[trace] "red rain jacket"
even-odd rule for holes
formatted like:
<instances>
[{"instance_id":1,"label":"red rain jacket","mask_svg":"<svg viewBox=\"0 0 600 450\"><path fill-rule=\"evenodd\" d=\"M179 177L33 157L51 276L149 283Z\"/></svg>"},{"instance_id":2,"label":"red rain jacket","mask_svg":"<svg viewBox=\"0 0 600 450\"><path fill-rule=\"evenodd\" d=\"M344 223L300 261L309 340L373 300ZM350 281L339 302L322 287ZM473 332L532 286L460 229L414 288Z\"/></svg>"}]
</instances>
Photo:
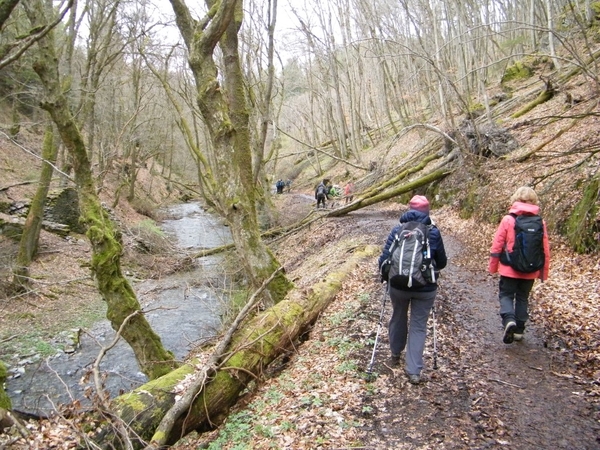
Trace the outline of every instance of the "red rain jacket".
<instances>
[{"instance_id":1,"label":"red rain jacket","mask_svg":"<svg viewBox=\"0 0 600 450\"><path fill-rule=\"evenodd\" d=\"M550 249L546 225L545 221L543 221L544 231L543 243L545 256L545 264L542 270L530 273L524 273L516 271L512 267L500 263L500 255L504 250L505 245L510 253L513 249L515 238L514 225L515 227L515 218L509 214L503 217L494 237L490 252L490 256L488 268L489 273L494 273L498 272L503 276L521 279L532 279L539 278L543 281L547 279L549 271L550 257ZM514 202L508 213L519 215L526 214L539 214L539 206L521 202Z\"/></svg>"}]
</instances>

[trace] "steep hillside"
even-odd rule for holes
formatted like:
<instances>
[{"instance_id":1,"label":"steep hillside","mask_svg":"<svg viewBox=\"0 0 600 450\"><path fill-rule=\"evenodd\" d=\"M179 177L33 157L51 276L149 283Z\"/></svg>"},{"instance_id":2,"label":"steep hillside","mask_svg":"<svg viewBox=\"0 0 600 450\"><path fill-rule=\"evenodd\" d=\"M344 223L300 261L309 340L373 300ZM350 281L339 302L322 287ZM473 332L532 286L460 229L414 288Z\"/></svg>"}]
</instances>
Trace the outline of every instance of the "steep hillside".
<instances>
[{"instance_id":1,"label":"steep hillside","mask_svg":"<svg viewBox=\"0 0 600 450\"><path fill-rule=\"evenodd\" d=\"M314 212L313 188L322 177L342 186L350 179L356 182L356 196L422 160L425 154L455 155L447 166L451 175L419 191L433 200L435 216L451 250L451 265L442 281L437 317L440 370L432 370L431 334L428 342L426 383L415 389L406 383L400 371L389 367L385 323L382 327L373 383L365 379L381 308L382 293L373 261L365 261L345 283L334 304L327 310L306 341L267 374L267 380L249 391L221 432L186 439L179 448L197 448L214 439L213 448L233 448L239 440L248 448L341 448L361 446L365 448L549 448L597 448L600 356L596 315L600 288L598 253L578 255L571 251L575 226L569 224L587 189L599 178L597 86L579 75L556 83L553 97L517 119L511 116L533 100L548 86L536 77L493 91L505 92L492 110L492 126L481 108L473 107L477 132L460 116L404 129L394 136L387 135L349 164L326 158L320 175L302 157L278 176L293 179L292 193L274 196L280 224L288 225ZM523 345L506 348L500 343L500 331L496 315L496 281L484 273L491 236L516 187L526 184L536 187L552 234L553 265L549 282L536 285L532 300L532 326ZM104 313L87 268L89 245L81 234L66 239L43 231L40 256L31 268L37 290L25 296L16 296L6 290L1 300L0 339L13 352L25 351L25 347L13 347L14 337L33 331L36 344L74 323L90 323ZM339 218L326 219L270 244L298 288L307 289L356 248L367 244L381 245L412 192ZM136 278L155 277L173 269L178 255L151 256L139 251L141 230L134 225L144 223L157 205L178 200L180 193L167 186L151 167L142 169L137 210L122 198L114 200L123 180L117 165L102 185L101 196L121 223L124 234L127 270ZM0 203L9 204L28 198L33 191L37 172L40 129L22 129L17 145L0 138ZM73 434L61 417L31 425L35 438L18 442L25 449L32 442L63 442ZM586 233L576 232L574 237L599 233L597 188L581 218ZM16 242L0 237L3 279L8 280ZM441 133L471 142L476 152L460 151L443 140ZM498 157L493 151L509 147L515 142L515 149ZM592 249L597 242L586 240L584 247ZM424 170L437 167L435 159ZM54 430L44 436L44 427ZM389 304L383 322L389 317Z\"/></svg>"},{"instance_id":2,"label":"steep hillside","mask_svg":"<svg viewBox=\"0 0 600 450\"><path fill-rule=\"evenodd\" d=\"M283 173L284 177L298 172L301 167L305 167L293 182L295 187L311 191L320 178L328 178L343 187L348 180L354 180L359 193L415 165L432 152L456 152L456 156L447 167L453 173L442 181L418 190L430 196L437 206L447 205L459 208L462 217L472 217L490 223L496 223L505 211L509 197L519 185L533 186L541 197L543 211L552 231L566 237L579 252L600 249L600 210L598 197L600 172L600 117L597 98L598 85L582 74L560 77L556 73L552 79L551 98L518 117L513 116L548 91L548 85L542 78L546 73L546 66L540 65L530 78L492 87L488 95L491 107L489 116L478 99L474 99L470 120L457 109L455 118L434 118L428 123L401 128L398 134L379 139L378 144L361 152L359 160L347 165L333 158L323 163L324 173L316 175L314 166L308 166L304 157L299 159ZM458 152L457 145L443 139L442 132L463 145ZM433 160L422 172L435 169L439 160ZM397 200L403 203L408 195Z\"/></svg>"}]
</instances>

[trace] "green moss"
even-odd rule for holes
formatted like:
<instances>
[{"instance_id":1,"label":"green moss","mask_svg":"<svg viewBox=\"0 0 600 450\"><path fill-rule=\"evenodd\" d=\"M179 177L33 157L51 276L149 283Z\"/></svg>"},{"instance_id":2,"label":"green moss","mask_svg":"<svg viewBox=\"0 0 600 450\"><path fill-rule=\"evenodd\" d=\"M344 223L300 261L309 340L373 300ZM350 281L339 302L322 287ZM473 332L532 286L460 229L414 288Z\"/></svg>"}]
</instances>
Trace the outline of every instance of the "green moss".
<instances>
[{"instance_id":1,"label":"green moss","mask_svg":"<svg viewBox=\"0 0 600 450\"><path fill-rule=\"evenodd\" d=\"M3 387L7 377L7 371L6 367L2 361L0 361L0 408L11 411L12 407L10 399L8 395L5 391Z\"/></svg>"},{"instance_id":2,"label":"green moss","mask_svg":"<svg viewBox=\"0 0 600 450\"><path fill-rule=\"evenodd\" d=\"M535 100L528 104L524 107L511 115L512 118L516 118L520 117L524 115L533 109L537 106L551 99L554 95L555 91L552 89L542 91Z\"/></svg>"},{"instance_id":3,"label":"green moss","mask_svg":"<svg viewBox=\"0 0 600 450\"><path fill-rule=\"evenodd\" d=\"M597 200L600 193L600 177L594 177L584 189L582 199L577 203L566 224L566 233L570 244L575 251L579 253L591 252L597 250L600 246L597 236L600 231L600 226L596 221L598 210Z\"/></svg>"},{"instance_id":4,"label":"green moss","mask_svg":"<svg viewBox=\"0 0 600 450\"><path fill-rule=\"evenodd\" d=\"M155 427L160 423L164 411L161 413L158 406L162 401L165 396L175 396L172 392L174 387L183 379L188 375L194 372L194 365L198 364L198 360L194 359L188 364L182 366L158 378L152 380L131 392L116 398L113 406L119 411L121 416L129 421L142 414L146 417L152 417ZM156 414L150 412L151 408L156 408ZM149 392L153 392L152 396Z\"/></svg>"},{"instance_id":5,"label":"green moss","mask_svg":"<svg viewBox=\"0 0 600 450\"><path fill-rule=\"evenodd\" d=\"M10 398L3 388L1 391L0 389L0 408L7 410L11 410L12 406Z\"/></svg>"},{"instance_id":6,"label":"green moss","mask_svg":"<svg viewBox=\"0 0 600 450\"><path fill-rule=\"evenodd\" d=\"M280 272L270 284L269 286L269 290L276 304L277 303L284 299L287 294L295 285L286 277L284 273Z\"/></svg>"},{"instance_id":7,"label":"green moss","mask_svg":"<svg viewBox=\"0 0 600 450\"><path fill-rule=\"evenodd\" d=\"M515 80L521 80L529 78L534 75L533 69L522 61L518 61L511 66L507 67L506 71L502 78L501 83L504 83Z\"/></svg>"},{"instance_id":8,"label":"green moss","mask_svg":"<svg viewBox=\"0 0 600 450\"><path fill-rule=\"evenodd\" d=\"M466 187L466 191L460 199L459 202L460 209L459 210L459 216L463 219L467 219L471 218L479 207L478 187L476 183L471 183Z\"/></svg>"},{"instance_id":9,"label":"green moss","mask_svg":"<svg viewBox=\"0 0 600 450\"><path fill-rule=\"evenodd\" d=\"M474 117L478 117L484 113L485 111L485 106L480 103L476 103L474 104L469 105L469 111L468 109L469 116Z\"/></svg>"}]
</instances>

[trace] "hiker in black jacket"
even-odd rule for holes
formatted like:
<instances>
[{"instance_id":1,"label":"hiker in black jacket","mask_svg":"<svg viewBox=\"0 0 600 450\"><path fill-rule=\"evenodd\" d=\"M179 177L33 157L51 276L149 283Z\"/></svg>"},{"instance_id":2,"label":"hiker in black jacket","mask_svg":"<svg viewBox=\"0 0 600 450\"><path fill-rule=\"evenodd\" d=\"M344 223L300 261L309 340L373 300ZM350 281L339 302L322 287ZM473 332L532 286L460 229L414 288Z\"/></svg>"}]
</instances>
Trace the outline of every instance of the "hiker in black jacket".
<instances>
[{"instance_id":1,"label":"hiker in black jacket","mask_svg":"<svg viewBox=\"0 0 600 450\"><path fill-rule=\"evenodd\" d=\"M322 204L322 208L326 208L326 203L327 195L329 191L328 185L329 181L328 179L324 179L315 189L315 198L317 201L317 210Z\"/></svg>"},{"instance_id":2,"label":"hiker in black jacket","mask_svg":"<svg viewBox=\"0 0 600 450\"><path fill-rule=\"evenodd\" d=\"M393 313L389 325L389 337L391 353L391 363L395 365L399 364L402 351L406 348L405 361L405 372L411 384L418 384L421 380L420 376L423 366L423 354L425 345L428 317L433 306L437 292L437 283L429 282L424 286L398 289L388 285L389 292L393 307ZM390 255L390 249L396 236L406 222L420 222L430 227L428 238L431 257L436 271L443 269L447 263L447 256L439 229L433 225L429 213L429 203L425 196L415 195L409 203L409 210L400 217L400 223L393 228L389 235L379 259L379 270ZM408 312L410 306L410 325L408 321Z\"/></svg>"}]
</instances>

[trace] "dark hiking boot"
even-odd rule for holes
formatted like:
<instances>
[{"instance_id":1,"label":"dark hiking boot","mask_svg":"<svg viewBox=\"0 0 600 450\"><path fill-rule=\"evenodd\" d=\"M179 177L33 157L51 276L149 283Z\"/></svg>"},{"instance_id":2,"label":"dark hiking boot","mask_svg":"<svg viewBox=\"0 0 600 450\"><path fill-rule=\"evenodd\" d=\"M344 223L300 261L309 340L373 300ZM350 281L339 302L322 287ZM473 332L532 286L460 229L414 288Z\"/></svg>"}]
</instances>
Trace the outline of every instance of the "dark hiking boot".
<instances>
[{"instance_id":1,"label":"dark hiking boot","mask_svg":"<svg viewBox=\"0 0 600 450\"><path fill-rule=\"evenodd\" d=\"M392 354L390 360L390 364L393 366L397 366L400 362L400 355L396 355Z\"/></svg>"},{"instance_id":2,"label":"dark hiking boot","mask_svg":"<svg viewBox=\"0 0 600 450\"><path fill-rule=\"evenodd\" d=\"M503 342L506 344L511 344L514 340L514 336L516 329L516 322L511 320L506 323L504 331Z\"/></svg>"},{"instance_id":3,"label":"dark hiking boot","mask_svg":"<svg viewBox=\"0 0 600 450\"><path fill-rule=\"evenodd\" d=\"M409 383L416 385L420 383L421 382L421 378L420 375L414 374L410 374L407 372L405 372L408 378Z\"/></svg>"}]
</instances>

